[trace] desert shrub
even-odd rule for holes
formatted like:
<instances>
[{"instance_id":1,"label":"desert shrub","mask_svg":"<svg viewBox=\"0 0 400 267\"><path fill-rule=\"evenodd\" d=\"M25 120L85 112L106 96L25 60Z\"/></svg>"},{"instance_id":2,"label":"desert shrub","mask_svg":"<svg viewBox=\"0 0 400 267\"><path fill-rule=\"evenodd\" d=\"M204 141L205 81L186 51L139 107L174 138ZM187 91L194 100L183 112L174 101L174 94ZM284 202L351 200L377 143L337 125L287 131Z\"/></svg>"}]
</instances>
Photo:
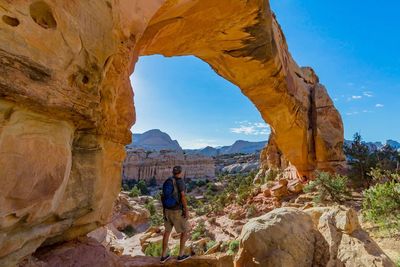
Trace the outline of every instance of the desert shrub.
<instances>
[{"instance_id":1,"label":"desert shrub","mask_svg":"<svg viewBox=\"0 0 400 267\"><path fill-rule=\"evenodd\" d=\"M239 248L239 240L234 240L230 242L229 243L227 253L229 255L233 255L237 253Z\"/></svg>"},{"instance_id":2,"label":"desert shrub","mask_svg":"<svg viewBox=\"0 0 400 267\"><path fill-rule=\"evenodd\" d=\"M171 253L170 251L171 256L179 256L179 249L180 249L179 245L175 245L171 251Z\"/></svg>"},{"instance_id":3,"label":"desert shrub","mask_svg":"<svg viewBox=\"0 0 400 267\"><path fill-rule=\"evenodd\" d=\"M154 202L155 201L151 200L149 201L144 205L147 210L149 211L150 215L154 215L156 212L156 208L154 204Z\"/></svg>"},{"instance_id":4,"label":"desert shrub","mask_svg":"<svg viewBox=\"0 0 400 267\"><path fill-rule=\"evenodd\" d=\"M382 183L390 181L395 181L400 182L400 173L390 171L390 170L383 169L377 168L373 168L369 173L369 174L372 178L374 182L378 183Z\"/></svg>"},{"instance_id":5,"label":"desert shrub","mask_svg":"<svg viewBox=\"0 0 400 267\"><path fill-rule=\"evenodd\" d=\"M200 238L205 236L207 231L206 230L205 223L202 219L201 222L200 220L194 229L193 228L192 236L192 240L199 240Z\"/></svg>"},{"instance_id":6,"label":"desert shrub","mask_svg":"<svg viewBox=\"0 0 400 267\"><path fill-rule=\"evenodd\" d=\"M149 211L150 215L150 225L153 226L161 226L163 223L163 215L161 211L157 211L157 210L154 204L154 200L150 200L144 205L147 210Z\"/></svg>"},{"instance_id":7,"label":"desert shrub","mask_svg":"<svg viewBox=\"0 0 400 267\"><path fill-rule=\"evenodd\" d=\"M131 236L135 235L136 231L133 226L129 225L127 226L123 229L121 231L129 237L133 237Z\"/></svg>"},{"instance_id":8,"label":"desert shrub","mask_svg":"<svg viewBox=\"0 0 400 267\"><path fill-rule=\"evenodd\" d=\"M135 185L129 193L129 196L132 197L139 197L141 194L141 192L139 188Z\"/></svg>"},{"instance_id":9,"label":"desert shrub","mask_svg":"<svg viewBox=\"0 0 400 267\"><path fill-rule=\"evenodd\" d=\"M144 180L140 180L137 184L136 187L137 185L137 187L140 191L142 195L147 195L149 192L145 181Z\"/></svg>"},{"instance_id":10,"label":"desert shrub","mask_svg":"<svg viewBox=\"0 0 400 267\"><path fill-rule=\"evenodd\" d=\"M280 170L270 169L267 174L266 174L264 178L263 176L262 184L263 184L269 181L273 181L277 179L276 178L283 172Z\"/></svg>"},{"instance_id":11,"label":"desert shrub","mask_svg":"<svg viewBox=\"0 0 400 267\"><path fill-rule=\"evenodd\" d=\"M246 213L246 217L249 218L253 217L257 212L257 210L254 204L251 204L248 208Z\"/></svg>"},{"instance_id":12,"label":"desert shrub","mask_svg":"<svg viewBox=\"0 0 400 267\"><path fill-rule=\"evenodd\" d=\"M156 187L157 185L157 181L155 176L153 176L149 181L148 185L151 187Z\"/></svg>"},{"instance_id":13,"label":"desert shrub","mask_svg":"<svg viewBox=\"0 0 400 267\"><path fill-rule=\"evenodd\" d=\"M396 262L396 267L400 267L400 257Z\"/></svg>"},{"instance_id":14,"label":"desert shrub","mask_svg":"<svg viewBox=\"0 0 400 267\"><path fill-rule=\"evenodd\" d=\"M400 229L400 183L395 181L396 180L392 180L381 184L377 184L364 191L363 208L363 214L367 220L376 223L383 229L391 230Z\"/></svg>"},{"instance_id":15,"label":"desert shrub","mask_svg":"<svg viewBox=\"0 0 400 267\"><path fill-rule=\"evenodd\" d=\"M207 242L206 247L206 251L213 247L215 244L216 246L216 241L212 240L211 240Z\"/></svg>"},{"instance_id":16,"label":"desert shrub","mask_svg":"<svg viewBox=\"0 0 400 267\"><path fill-rule=\"evenodd\" d=\"M124 191L130 191L137 183L138 182L134 179L123 179L122 182L122 187Z\"/></svg>"},{"instance_id":17,"label":"desert shrub","mask_svg":"<svg viewBox=\"0 0 400 267\"><path fill-rule=\"evenodd\" d=\"M145 255L148 256L156 257L160 257L162 253L162 243L160 242L156 242L158 243L150 243L146 248L144 252Z\"/></svg>"},{"instance_id":18,"label":"desert shrub","mask_svg":"<svg viewBox=\"0 0 400 267\"><path fill-rule=\"evenodd\" d=\"M347 188L348 177L336 174L334 175L326 172L317 172L315 180L310 182L306 187L305 185L304 191L307 192L316 191L316 195L314 198L314 202L318 203L328 201L328 200L340 203L344 201L346 196L349 194Z\"/></svg>"}]
</instances>

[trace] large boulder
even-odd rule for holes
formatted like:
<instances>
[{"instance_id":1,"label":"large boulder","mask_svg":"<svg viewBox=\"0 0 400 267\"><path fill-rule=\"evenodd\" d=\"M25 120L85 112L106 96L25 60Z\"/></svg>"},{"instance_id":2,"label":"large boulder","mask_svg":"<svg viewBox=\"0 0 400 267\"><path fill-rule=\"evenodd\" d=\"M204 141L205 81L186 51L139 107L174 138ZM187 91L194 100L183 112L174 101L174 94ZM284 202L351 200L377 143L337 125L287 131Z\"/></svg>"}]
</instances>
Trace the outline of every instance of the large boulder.
<instances>
[{"instance_id":1,"label":"large boulder","mask_svg":"<svg viewBox=\"0 0 400 267\"><path fill-rule=\"evenodd\" d=\"M395 265L371 238L361 229L355 210L339 206L332 208L312 208L305 211L292 208L280 208L262 216L251 220L244 226L240 238L240 245L239 252L235 260L235 266L239 267L260 266L283 266L287 267L320 266L336 267L337 266L394 267Z\"/></svg>"},{"instance_id":2,"label":"large boulder","mask_svg":"<svg viewBox=\"0 0 400 267\"><path fill-rule=\"evenodd\" d=\"M272 266L299 267L308 266L312 266L315 246L314 227L311 218L305 213L293 208L278 208L260 217L252 219L245 225L239 238L240 242L239 252L235 261L235 266Z\"/></svg>"}]
</instances>

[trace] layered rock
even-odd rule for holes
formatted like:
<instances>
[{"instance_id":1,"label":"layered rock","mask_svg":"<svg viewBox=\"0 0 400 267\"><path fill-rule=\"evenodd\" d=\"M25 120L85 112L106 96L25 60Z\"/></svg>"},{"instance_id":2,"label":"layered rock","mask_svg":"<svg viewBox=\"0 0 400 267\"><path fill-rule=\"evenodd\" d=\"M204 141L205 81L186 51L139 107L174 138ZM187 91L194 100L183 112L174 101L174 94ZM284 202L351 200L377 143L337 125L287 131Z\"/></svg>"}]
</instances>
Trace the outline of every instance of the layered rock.
<instances>
[{"instance_id":1,"label":"layered rock","mask_svg":"<svg viewBox=\"0 0 400 267\"><path fill-rule=\"evenodd\" d=\"M162 54L166 56L194 55L209 63L216 72L239 87L244 95L253 102L276 137L276 144L285 157L296 167L300 175L307 175L317 168L335 170L344 159L342 154L343 130L341 119L325 90L311 70L299 68L290 56L284 36L266 0L241 1L189 0L167 1L163 0L79 1L3 1L0 10L0 164L0 265L11 265L41 245L72 239L108 222L113 203L120 189L121 166L125 155L124 146L130 142L130 129L135 120L133 96L129 78L140 55Z\"/></svg>"},{"instance_id":2,"label":"layered rock","mask_svg":"<svg viewBox=\"0 0 400 267\"><path fill-rule=\"evenodd\" d=\"M230 154L222 155L215 157L216 169L217 173L221 173L225 174L226 173L230 174L243 173L248 173L254 171L258 171L260 163L259 159L260 157L259 153L255 153L246 155L240 154Z\"/></svg>"},{"instance_id":3,"label":"layered rock","mask_svg":"<svg viewBox=\"0 0 400 267\"><path fill-rule=\"evenodd\" d=\"M142 180L150 181L154 176L158 184L162 184L164 180L172 175L172 169L175 165L179 165L183 167L184 174L185 178L194 179L211 179L215 178L215 167L214 160L209 157L198 155L186 155L178 151L168 151L164 150L160 151L146 151L138 149L133 150L128 150L126 158L123 165L123 179L128 180Z\"/></svg>"}]
</instances>

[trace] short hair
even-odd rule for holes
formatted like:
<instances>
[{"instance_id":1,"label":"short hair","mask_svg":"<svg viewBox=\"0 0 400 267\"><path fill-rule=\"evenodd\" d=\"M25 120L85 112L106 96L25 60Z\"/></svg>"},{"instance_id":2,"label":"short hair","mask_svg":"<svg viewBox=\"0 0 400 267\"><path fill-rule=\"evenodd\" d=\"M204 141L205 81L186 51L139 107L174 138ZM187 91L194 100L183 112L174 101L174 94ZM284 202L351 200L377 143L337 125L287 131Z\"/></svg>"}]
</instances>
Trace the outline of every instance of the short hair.
<instances>
[{"instance_id":1,"label":"short hair","mask_svg":"<svg viewBox=\"0 0 400 267\"><path fill-rule=\"evenodd\" d=\"M174 166L172 171L173 175L176 175L181 173L182 171L182 167L180 166Z\"/></svg>"}]
</instances>

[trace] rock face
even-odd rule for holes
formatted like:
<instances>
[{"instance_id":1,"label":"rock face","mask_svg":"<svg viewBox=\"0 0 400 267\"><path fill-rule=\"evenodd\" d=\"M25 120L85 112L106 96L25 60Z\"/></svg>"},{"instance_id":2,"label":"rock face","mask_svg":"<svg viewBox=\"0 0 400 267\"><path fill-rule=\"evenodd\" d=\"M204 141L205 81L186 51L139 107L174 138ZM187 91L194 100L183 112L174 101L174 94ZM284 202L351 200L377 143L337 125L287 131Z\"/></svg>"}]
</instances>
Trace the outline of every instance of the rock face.
<instances>
[{"instance_id":1,"label":"rock face","mask_svg":"<svg viewBox=\"0 0 400 267\"><path fill-rule=\"evenodd\" d=\"M239 238L240 242L239 252L235 260L235 266L239 267L258 266L283 266L287 267L320 266L381 266L394 267L394 263L383 252L369 236L360 227L357 216L354 210L341 207L334 208L312 208L304 212L294 208L284 208L276 209L260 217L252 219L245 225Z\"/></svg>"},{"instance_id":2,"label":"rock face","mask_svg":"<svg viewBox=\"0 0 400 267\"><path fill-rule=\"evenodd\" d=\"M135 120L132 88L129 79L139 56L157 54L168 56L194 55L209 63L218 74L240 87L242 93L252 101L270 126L279 150L297 169L300 175L307 175L317 168L332 170L338 168L344 159L342 152L343 130L341 118L312 69L298 67L290 55L284 36L266 0L240 1L139 0L99 1L2 1L0 13L0 206L0 265L11 265L43 244L73 239L106 223L111 213L113 202L120 189L121 166L125 155L124 146L130 142L131 135L129 130Z\"/></svg>"},{"instance_id":3,"label":"rock face","mask_svg":"<svg viewBox=\"0 0 400 267\"><path fill-rule=\"evenodd\" d=\"M141 150L128 150L126 158L123 165L123 179L129 180L133 179L138 180L142 179L148 181L153 177L155 177L158 184L162 184L164 180L172 175L172 168L176 165L181 165L184 171L185 178L194 179L211 179L215 178L215 166L214 161L212 158L199 155L186 155L177 151L169 151L163 150L158 152L156 151L153 152Z\"/></svg>"},{"instance_id":4,"label":"rock face","mask_svg":"<svg viewBox=\"0 0 400 267\"><path fill-rule=\"evenodd\" d=\"M218 156L214 158L215 160L216 169L217 173L226 173L230 174L241 173L248 173L252 171L257 171L259 167L260 163L259 159L260 157L259 153L255 153L253 154L249 154L245 155L241 154L227 154Z\"/></svg>"}]
</instances>

